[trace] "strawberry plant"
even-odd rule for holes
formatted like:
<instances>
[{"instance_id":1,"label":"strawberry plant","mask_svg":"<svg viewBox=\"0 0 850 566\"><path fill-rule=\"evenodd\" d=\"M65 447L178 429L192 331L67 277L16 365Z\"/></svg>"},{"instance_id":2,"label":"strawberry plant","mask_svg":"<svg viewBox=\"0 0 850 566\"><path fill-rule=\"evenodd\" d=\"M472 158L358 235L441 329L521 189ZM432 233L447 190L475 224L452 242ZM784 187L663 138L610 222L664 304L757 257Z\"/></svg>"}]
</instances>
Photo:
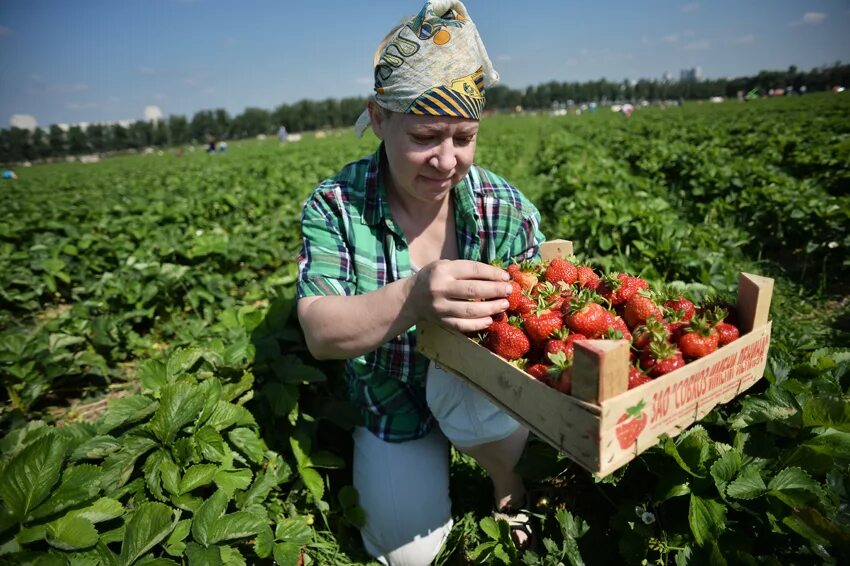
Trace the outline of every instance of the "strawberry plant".
<instances>
[{"instance_id":1,"label":"strawberry plant","mask_svg":"<svg viewBox=\"0 0 850 566\"><path fill-rule=\"evenodd\" d=\"M300 204L318 181L375 149L375 139L343 135L293 144L234 143L223 160L200 154L115 157L95 165L57 164L21 169L19 180L4 187L4 206L0 211L0 454L0 561L13 563L246 563L369 564L355 528L365 520L343 463L357 415L344 401L339 368L310 361L291 310ZM533 438L523 468L529 487L547 493L537 501L539 545L519 559L526 563L842 563L848 561L848 445L847 276L850 107L846 96L824 94L778 100L640 110L628 122L605 110L566 118L494 116L483 120L476 160L518 186L540 210L543 233L577 241L581 252L560 275L529 268L509 313L520 318L534 309L547 280L567 282L571 292L543 293L564 311L584 290L611 293L597 311L608 335L619 296L599 276L623 272L646 280L654 290L669 282L674 292L654 298L664 322L647 303L618 311L641 354L652 344L676 343L694 314L682 296L700 305L709 293L729 297L742 270L776 278L767 382L703 418L699 426L650 450L613 475L597 481ZM492 539L479 525L491 509L491 486L478 470L452 460L452 490L461 510L440 564L468 563L477 546L494 541L510 557L509 539ZM541 344L528 344L526 370L547 382L569 370L569 347L577 332L568 326ZM101 404L106 411L91 421L74 412L79 403ZM654 365L639 362L629 378L638 388ZM705 311L723 343L734 336L711 311ZM623 435L641 424L639 415L625 417ZM499 563L492 545L478 560ZM547 355L560 352L567 358L559 366Z\"/></svg>"},{"instance_id":2,"label":"strawberry plant","mask_svg":"<svg viewBox=\"0 0 850 566\"><path fill-rule=\"evenodd\" d=\"M315 468L338 465L330 454L312 450L308 437L297 433L290 438L295 467L266 447L252 414L243 406L252 396L253 376L245 373L238 382L224 382L210 374L222 360L215 351L177 350L164 362L147 361L140 370L141 393L111 400L108 411L99 422L54 428L35 421L3 438L3 458L0 462L0 496L3 502L3 554L21 564L51 556L68 560L106 560L110 563L129 564L152 559L219 561L244 561L246 555L264 559L272 555L281 563L292 563L315 538L304 517L291 506L303 497L321 503L325 487ZM306 489L300 490L291 485L287 497L280 497L282 486L296 479ZM356 502L350 502L350 513L356 513Z\"/></svg>"}]
</instances>

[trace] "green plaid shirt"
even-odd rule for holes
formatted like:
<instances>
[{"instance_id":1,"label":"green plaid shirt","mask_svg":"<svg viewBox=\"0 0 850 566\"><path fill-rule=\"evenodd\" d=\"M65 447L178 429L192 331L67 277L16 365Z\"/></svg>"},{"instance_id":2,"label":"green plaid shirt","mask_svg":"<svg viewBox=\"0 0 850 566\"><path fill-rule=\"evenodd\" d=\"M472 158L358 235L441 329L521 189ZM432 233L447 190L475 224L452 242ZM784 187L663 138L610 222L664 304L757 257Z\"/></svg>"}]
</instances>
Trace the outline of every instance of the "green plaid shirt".
<instances>
[{"instance_id":1,"label":"green plaid shirt","mask_svg":"<svg viewBox=\"0 0 850 566\"><path fill-rule=\"evenodd\" d=\"M298 297L365 294L413 274L405 236L392 217L381 173L386 166L386 158L381 145L374 155L345 166L336 176L322 182L305 203L302 214L303 247L299 258ZM416 351L415 336L414 327L373 351L347 361L345 374L350 398L360 410L367 428L384 441L398 442L420 438L430 431L435 423L425 401L425 382L428 360ZM474 165L452 192L459 257L481 262L536 257L544 238L539 229L540 213L520 192L499 176Z\"/></svg>"}]
</instances>

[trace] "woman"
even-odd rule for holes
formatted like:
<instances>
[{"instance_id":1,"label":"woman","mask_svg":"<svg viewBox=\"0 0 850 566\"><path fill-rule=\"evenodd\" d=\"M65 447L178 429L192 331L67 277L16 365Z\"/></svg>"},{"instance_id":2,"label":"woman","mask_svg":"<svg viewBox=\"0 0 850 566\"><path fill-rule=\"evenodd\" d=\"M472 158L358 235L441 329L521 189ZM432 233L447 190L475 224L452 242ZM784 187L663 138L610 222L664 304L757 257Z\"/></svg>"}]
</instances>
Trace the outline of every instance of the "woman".
<instances>
[{"instance_id":1,"label":"woman","mask_svg":"<svg viewBox=\"0 0 850 566\"><path fill-rule=\"evenodd\" d=\"M539 230L539 213L520 192L498 176L473 164L484 90L498 80L475 27L460 1L430 0L415 18L388 34L375 56L375 92L356 127L359 136L370 125L382 143L373 155L344 167L336 176L321 183L305 204L302 219L303 249L299 259L298 314L310 352L318 359L345 359L348 394L363 416L363 425L354 431L353 479L367 520L361 532L366 550L384 564L428 564L435 558L452 526L448 484L449 467L447 439L484 466L494 483L494 507L515 529L515 541L522 547L531 541L527 515L518 510L525 504L525 487L514 469L525 445L527 430L457 379L435 367L415 351L414 325L424 318L467 333L486 330L492 316L505 310L510 289L508 273L487 263L536 257L543 236Z\"/></svg>"}]
</instances>

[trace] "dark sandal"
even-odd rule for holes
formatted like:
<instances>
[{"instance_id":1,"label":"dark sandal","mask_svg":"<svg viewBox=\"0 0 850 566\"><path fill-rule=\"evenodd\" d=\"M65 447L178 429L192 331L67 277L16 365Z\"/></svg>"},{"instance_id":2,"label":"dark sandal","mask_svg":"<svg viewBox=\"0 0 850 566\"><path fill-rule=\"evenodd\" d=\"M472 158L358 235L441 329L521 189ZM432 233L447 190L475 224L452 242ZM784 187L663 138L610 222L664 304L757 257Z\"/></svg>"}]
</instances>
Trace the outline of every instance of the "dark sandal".
<instances>
[{"instance_id":1,"label":"dark sandal","mask_svg":"<svg viewBox=\"0 0 850 566\"><path fill-rule=\"evenodd\" d=\"M523 551L532 547L534 542L534 533L530 526L531 517L527 512L521 509L506 508L499 510L494 509L491 516L496 520L503 520L507 522L511 532L520 531L526 533L526 540L521 544L514 542L518 550Z\"/></svg>"}]
</instances>

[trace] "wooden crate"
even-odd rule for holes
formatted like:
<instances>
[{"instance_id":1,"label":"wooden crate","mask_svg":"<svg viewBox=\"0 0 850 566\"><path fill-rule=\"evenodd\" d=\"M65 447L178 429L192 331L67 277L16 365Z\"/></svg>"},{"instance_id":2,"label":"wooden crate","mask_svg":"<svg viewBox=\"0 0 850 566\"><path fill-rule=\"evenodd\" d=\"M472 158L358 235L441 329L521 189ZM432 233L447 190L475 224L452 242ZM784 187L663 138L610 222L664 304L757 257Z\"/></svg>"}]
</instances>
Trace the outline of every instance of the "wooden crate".
<instances>
[{"instance_id":1,"label":"wooden crate","mask_svg":"<svg viewBox=\"0 0 850 566\"><path fill-rule=\"evenodd\" d=\"M637 388L628 391L629 343L625 341L595 340L576 343L571 395L565 395L543 384L460 333L424 320L417 325L418 350L443 368L462 378L527 426L532 432L597 476L608 475L657 442L660 435L674 436L705 415L716 405L728 402L750 387L764 375L771 330L768 314L774 280L742 272L739 277L738 316L742 337L711 354ZM572 243L564 240L553 240L542 245L541 254L544 260L572 255Z\"/></svg>"}]
</instances>

